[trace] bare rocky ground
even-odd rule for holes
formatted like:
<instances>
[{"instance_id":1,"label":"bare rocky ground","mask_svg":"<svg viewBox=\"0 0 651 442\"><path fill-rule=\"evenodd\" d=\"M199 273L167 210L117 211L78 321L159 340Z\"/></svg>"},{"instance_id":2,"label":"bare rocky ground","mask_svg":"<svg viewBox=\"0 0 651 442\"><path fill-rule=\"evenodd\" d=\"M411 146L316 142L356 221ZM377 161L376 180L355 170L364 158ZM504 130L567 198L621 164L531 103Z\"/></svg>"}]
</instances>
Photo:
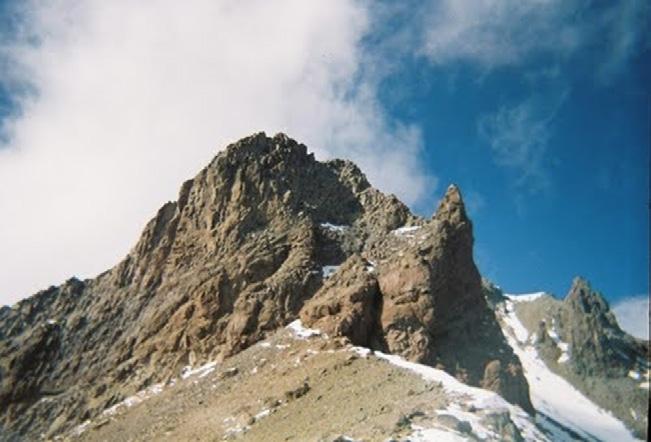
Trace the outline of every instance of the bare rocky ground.
<instances>
[{"instance_id":1,"label":"bare rocky ground","mask_svg":"<svg viewBox=\"0 0 651 442\"><path fill-rule=\"evenodd\" d=\"M175 440L208 441L238 439L266 441L311 440L334 440L344 436L359 440L385 440L391 437L399 438L409 433L411 423L435 424L435 410L445 407L446 400L441 387L377 358L359 356L343 340L307 339L294 339L289 331L283 330L272 338L256 345L218 365L167 385L161 393L131 407L123 407L111 416L104 416L89 423L79 437L75 436L79 428L63 439L94 441Z\"/></svg>"},{"instance_id":2,"label":"bare rocky ground","mask_svg":"<svg viewBox=\"0 0 651 442\"><path fill-rule=\"evenodd\" d=\"M475 415L482 425L475 427L445 410L453 402L441 383L427 380L412 371L394 365L364 349L350 345L345 339L323 336L297 337L292 330L282 329L273 336L219 364L208 363L181 377L171 379L158 392L141 401L127 399L130 405L119 405L95 419L85 423L55 440L108 441L138 441L143 440L198 441L242 440L253 441L396 441L419 440L419 428L444 434L449 440L490 440L522 440L522 435L504 411L482 410L467 406L465 412Z\"/></svg>"}]
</instances>

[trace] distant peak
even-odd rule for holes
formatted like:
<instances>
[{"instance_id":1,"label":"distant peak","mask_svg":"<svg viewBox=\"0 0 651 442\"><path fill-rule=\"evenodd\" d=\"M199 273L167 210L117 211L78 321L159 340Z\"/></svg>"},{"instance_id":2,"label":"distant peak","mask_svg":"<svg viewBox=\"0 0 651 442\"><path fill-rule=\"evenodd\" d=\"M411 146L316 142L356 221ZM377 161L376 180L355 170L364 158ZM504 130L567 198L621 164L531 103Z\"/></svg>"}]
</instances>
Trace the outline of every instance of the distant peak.
<instances>
[{"instance_id":1,"label":"distant peak","mask_svg":"<svg viewBox=\"0 0 651 442\"><path fill-rule=\"evenodd\" d=\"M582 290L591 291L591 287L589 282L588 280L581 276L575 276L572 282L571 290L577 289L578 290Z\"/></svg>"},{"instance_id":2,"label":"distant peak","mask_svg":"<svg viewBox=\"0 0 651 442\"><path fill-rule=\"evenodd\" d=\"M595 311L606 312L610 310L608 303L601 293L593 290L589 282L583 277L578 276L573 279L571 287L564 301L566 303L586 312L591 312Z\"/></svg>"},{"instance_id":3,"label":"distant peak","mask_svg":"<svg viewBox=\"0 0 651 442\"><path fill-rule=\"evenodd\" d=\"M578 298L598 297L601 298L601 295L593 291L591 286L588 280L581 276L577 276L573 279L572 284L567 296L569 298L571 297Z\"/></svg>"}]
</instances>

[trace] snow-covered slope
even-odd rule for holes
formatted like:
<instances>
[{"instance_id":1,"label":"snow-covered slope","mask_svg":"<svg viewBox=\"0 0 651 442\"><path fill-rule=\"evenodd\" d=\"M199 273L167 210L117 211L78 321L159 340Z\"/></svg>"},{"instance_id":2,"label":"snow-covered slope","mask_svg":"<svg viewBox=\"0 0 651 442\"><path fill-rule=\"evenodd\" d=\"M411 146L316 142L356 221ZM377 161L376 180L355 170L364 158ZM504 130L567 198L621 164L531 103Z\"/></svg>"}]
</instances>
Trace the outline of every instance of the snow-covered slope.
<instances>
[{"instance_id":1,"label":"snow-covered slope","mask_svg":"<svg viewBox=\"0 0 651 442\"><path fill-rule=\"evenodd\" d=\"M592 402L563 378L552 372L538 355L527 330L516 316L514 303L536 300L541 294L529 295L506 295L507 299L501 307L496 310L509 344L521 360L529 385L532 402L538 413L536 421L549 435L552 440L573 440L580 439L592 441L596 440L624 442L636 440L622 422Z\"/></svg>"},{"instance_id":2,"label":"snow-covered slope","mask_svg":"<svg viewBox=\"0 0 651 442\"><path fill-rule=\"evenodd\" d=\"M525 439L540 441L547 440L543 433L537 428L532 417L520 408L509 403L495 393L480 388L472 387L462 383L444 371L424 365L407 361L399 356L375 352L375 356L388 361L392 364L406 369L419 375L425 380L437 382L441 384L450 403L445 409L439 411L439 414L451 415L461 421L470 423L473 435L482 440L501 440L501 436L486 424L486 417L498 414L507 415ZM422 441L461 440L473 440L447 430L449 439L442 439L442 434L445 430L438 428L428 428L413 427L414 433L410 439Z\"/></svg>"}]
</instances>

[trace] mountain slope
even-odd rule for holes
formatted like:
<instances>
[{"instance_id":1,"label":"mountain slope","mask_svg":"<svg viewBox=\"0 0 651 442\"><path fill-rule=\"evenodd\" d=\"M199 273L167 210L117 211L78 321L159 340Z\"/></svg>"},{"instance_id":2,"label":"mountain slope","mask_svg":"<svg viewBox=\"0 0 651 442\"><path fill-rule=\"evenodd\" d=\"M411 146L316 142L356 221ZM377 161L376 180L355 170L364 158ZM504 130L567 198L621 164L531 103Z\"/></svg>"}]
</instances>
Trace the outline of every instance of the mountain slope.
<instances>
[{"instance_id":1,"label":"mountain slope","mask_svg":"<svg viewBox=\"0 0 651 442\"><path fill-rule=\"evenodd\" d=\"M555 420L587 440L634 440L628 428L639 438L646 439L648 420L648 344L621 331L606 302L601 295L591 290L587 281L576 278L565 300L560 301L545 293L500 296L499 290L494 287L488 288L496 311L510 344L523 363L525 374L530 384L533 403L543 424L546 417Z\"/></svg>"},{"instance_id":2,"label":"mountain slope","mask_svg":"<svg viewBox=\"0 0 651 442\"><path fill-rule=\"evenodd\" d=\"M80 281L74 278L0 311L0 433L4 439L51 437L99 415L133 394L177 377L184 367L232 357L299 317L351 342L400 355L417 362L439 366L465 383L490 389L533 413L521 364L504 337L483 296L480 277L472 258L472 229L457 187L451 186L432 220L413 216L401 202L374 189L354 164L339 160L318 163L304 146L282 134L270 138L261 133L231 144L194 178L182 184L177 202L166 203L146 226L140 240L121 263L94 279Z\"/></svg>"},{"instance_id":3,"label":"mountain slope","mask_svg":"<svg viewBox=\"0 0 651 442\"><path fill-rule=\"evenodd\" d=\"M285 329L278 330L267 339L220 363L213 363L200 367L151 393L142 393L143 401L132 398L97 418L86 422L65 435L66 438L90 441L111 440L221 440L239 439L255 441L313 440L333 441L354 440L387 441L459 440L547 440L535 426L533 418L518 407L509 404L494 393L462 384L443 371L407 361L397 356L373 352L301 327L298 320Z\"/></svg>"}]
</instances>

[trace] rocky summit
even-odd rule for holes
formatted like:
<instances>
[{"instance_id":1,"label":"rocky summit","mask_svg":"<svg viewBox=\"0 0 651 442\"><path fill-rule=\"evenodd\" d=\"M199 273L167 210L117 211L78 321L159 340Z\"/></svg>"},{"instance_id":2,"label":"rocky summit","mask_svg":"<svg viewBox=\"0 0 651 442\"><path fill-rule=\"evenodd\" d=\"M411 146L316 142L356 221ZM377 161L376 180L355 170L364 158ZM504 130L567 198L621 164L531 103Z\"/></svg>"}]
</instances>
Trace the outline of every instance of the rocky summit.
<instances>
[{"instance_id":1,"label":"rocky summit","mask_svg":"<svg viewBox=\"0 0 651 442\"><path fill-rule=\"evenodd\" d=\"M172 385L201 365L232 363L251 354L256 344L275 337L290 322L320 331L327 347L333 341L340 348L362 348L408 363L418 363L459 382L495 392L534 421L535 412L523 366L495 312L501 295L488 296L473 258L473 229L458 188L450 185L431 219L416 216L399 200L372 187L357 166L345 160L317 161L305 146L280 133L271 138L260 132L228 146L192 179L182 184L177 201L165 204L145 228L138 242L120 263L95 278L83 281L73 278L0 310L0 440L70 438L82 436L80 429L134 397ZM631 344L602 303L579 284L556 314L565 339L576 349L572 367L578 373L623 371L631 364L613 368L613 345L603 345L602 330L610 340ZM329 365L327 361L290 395L292 400L308 395ZM493 418L500 439L522 440L514 422ZM276 371L266 382L251 380L256 389L283 381ZM388 377L392 372L370 361L367 369ZM231 402L252 392L224 393ZM141 438L156 438L162 434L155 432ZM439 394L436 400L445 406L446 400Z\"/></svg>"}]
</instances>

